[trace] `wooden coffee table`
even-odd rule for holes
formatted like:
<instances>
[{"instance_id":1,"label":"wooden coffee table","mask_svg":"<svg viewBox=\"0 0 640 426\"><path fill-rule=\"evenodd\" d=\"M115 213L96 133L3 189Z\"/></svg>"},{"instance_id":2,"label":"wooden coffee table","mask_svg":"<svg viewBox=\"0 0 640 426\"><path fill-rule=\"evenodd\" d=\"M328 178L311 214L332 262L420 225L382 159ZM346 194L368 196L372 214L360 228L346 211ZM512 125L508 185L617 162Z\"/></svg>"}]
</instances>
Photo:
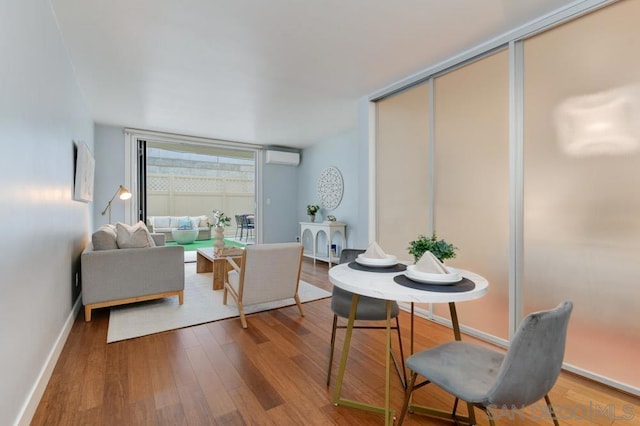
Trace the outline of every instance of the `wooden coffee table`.
<instances>
[{"instance_id":1,"label":"wooden coffee table","mask_svg":"<svg viewBox=\"0 0 640 426\"><path fill-rule=\"evenodd\" d=\"M213 247L198 249L196 263L197 273L213 272L213 282L212 286L213 290L219 290L224 288L225 273L227 260L225 259L229 256L216 256L213 251ZM231 256L241 267L242 256L238 255L236 256Z\"/></svg>"}]
</instances>

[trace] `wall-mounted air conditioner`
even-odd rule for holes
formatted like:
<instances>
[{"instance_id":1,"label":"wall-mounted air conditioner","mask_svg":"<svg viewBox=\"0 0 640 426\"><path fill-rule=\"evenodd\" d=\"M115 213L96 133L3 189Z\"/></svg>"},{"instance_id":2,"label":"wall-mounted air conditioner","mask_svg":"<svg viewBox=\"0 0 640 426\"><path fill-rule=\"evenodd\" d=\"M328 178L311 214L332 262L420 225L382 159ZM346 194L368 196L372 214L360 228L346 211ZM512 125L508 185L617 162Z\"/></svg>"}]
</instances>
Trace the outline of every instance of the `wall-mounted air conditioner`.
<instances>
[{"instance_id":1,"label":"wall-mounted air conditioner","mask_svg":"<svg viewBox=\"0 0 640 426\"><path fill-rule=\"evenodd\" d=\"M288 152L282 151L266 150L265 163L268 164L272 164L285 165L298 166L300 162L300 154L296 152Z\"/></svg>"}]
</instances>

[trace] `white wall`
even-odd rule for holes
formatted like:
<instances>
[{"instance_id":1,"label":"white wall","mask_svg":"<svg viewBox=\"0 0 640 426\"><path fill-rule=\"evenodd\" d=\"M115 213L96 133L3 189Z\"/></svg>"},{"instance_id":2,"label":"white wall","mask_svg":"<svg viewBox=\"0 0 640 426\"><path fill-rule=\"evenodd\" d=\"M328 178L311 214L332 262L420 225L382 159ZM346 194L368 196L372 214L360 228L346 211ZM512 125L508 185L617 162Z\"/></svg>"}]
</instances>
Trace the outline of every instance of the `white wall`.
<instances>
[{"instance_id":1,"label":"white wall","mask_svg":"<svg viewBox=\"0 0 640 426\"><path fill-rule=\"evenodd\" d=\"M0 6L0 50L2 57L0 68L0 137L2 149L0 160L0 221L4 223L1 242L0 269L2 273L0 307L0 364L4 368L0 385L0 424L28 423L40 398L74 317L73 306L78 294L75 284L75 274L79 267L79 255L88 239L91 222L92 204L73 201L74 157L73 140L83 141L93 150L93 125L89 111L78 88L49 3L41 0L6 0Z\"/></svg>"}]
</instances>

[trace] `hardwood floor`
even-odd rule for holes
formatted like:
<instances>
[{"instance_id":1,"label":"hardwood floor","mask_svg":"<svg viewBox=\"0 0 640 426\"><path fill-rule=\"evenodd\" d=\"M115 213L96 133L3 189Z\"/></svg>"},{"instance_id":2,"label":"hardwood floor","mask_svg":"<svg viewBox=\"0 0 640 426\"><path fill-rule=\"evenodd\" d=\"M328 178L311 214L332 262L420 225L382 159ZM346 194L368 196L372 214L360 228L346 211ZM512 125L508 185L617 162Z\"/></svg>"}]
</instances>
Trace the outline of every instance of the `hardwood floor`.
<instances>
[{"instance_id":1,"label":"hardwood floor","mask_svg":"<svg viewBox=\"0 0 640 426\"><path fill-rule=\"evenodd\" d=\"M238 319L225 320L106 345L108 309L95 310L92 323L85 323L82 312L77 318L33 420L32 425L329 425L378 425L383 423L383 416L345 407L334 407L330 402L332 389L325 386L332 316L328 299L304 304L306 317L301 318L295 306L248 316L249 328L243 331ZM561 424L640 425L640 399L564 372L549 396L560 412ZM377 330L356 330L353 335L351 352L343 389L343 397L381 404L384 400L384 332ZM496 411L498 425L550 425L550 420L542 417L541 404L518 411ZM452 330L423 319L417 319L416 347L426 347L452 340ZM432 385L414 393L414 401L445 409L451 404L452 398ZM304 259L302 279L330 291L325 263L316 264ZM392 384L392 406L398 411L401 407L404 393L395 375ZM452 424L416 415L409 415L404 424ZM344 331L338 331L333 376L334 384ZM408 336L409 315L403 312L401 316L402 334ZM478 411L479 424L488 424L486 417Z\"/></svg>"}]
</instances>

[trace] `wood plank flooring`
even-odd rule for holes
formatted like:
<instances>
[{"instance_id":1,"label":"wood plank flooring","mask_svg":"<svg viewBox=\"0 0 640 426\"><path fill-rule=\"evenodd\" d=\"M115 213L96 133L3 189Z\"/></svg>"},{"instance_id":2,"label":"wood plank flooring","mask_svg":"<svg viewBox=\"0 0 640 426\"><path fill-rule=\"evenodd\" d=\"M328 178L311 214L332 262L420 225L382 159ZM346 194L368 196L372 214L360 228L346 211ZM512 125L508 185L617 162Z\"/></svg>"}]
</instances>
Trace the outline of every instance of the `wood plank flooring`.
<instances>
[{"instance_id":1,"label":"wood plank flooring","mask_svg":"<svg viewBox=\"0 0 640 426\"><path fill-rule=\"evenodd\" d=\"M383 416L345 407L334 407L330 402L332 388L327 388L326 382L332 316L328 299L304 304L306 317L301 318L295 306L248 316L249 329L243 330L238 319L225 320L106 345L108 309L96 309L91 323L85 323L82 312L77 318L33 420L32 425L376 425L383 424ZM559 409L563 425L640 425L640 399L564 372L549 396ZM344 397L381 405L384 400L384 332L379 330L355 330L343 390ZM496 411L498 425L550 425L539 404L521 411ZM417 319L416 348L426 347L452 340L452 330L423 319ZM326 264L304 260L301 279L330 291ZM452 397L432 386L428 386L414 393L414 402L447 409L452 402ZM404 393L395 375L392 384L392 405L396 411L401 408ZM452 424L416 415L409 415L404 424ZM409 349L409 315L403 312L400 317L406 353ZM344 331L338 330L332 385L335 381ZM488 424L486 417L477 411L478 424ZM474 340L466 335L463 340Z\"/></svg>"}]
</instances>

